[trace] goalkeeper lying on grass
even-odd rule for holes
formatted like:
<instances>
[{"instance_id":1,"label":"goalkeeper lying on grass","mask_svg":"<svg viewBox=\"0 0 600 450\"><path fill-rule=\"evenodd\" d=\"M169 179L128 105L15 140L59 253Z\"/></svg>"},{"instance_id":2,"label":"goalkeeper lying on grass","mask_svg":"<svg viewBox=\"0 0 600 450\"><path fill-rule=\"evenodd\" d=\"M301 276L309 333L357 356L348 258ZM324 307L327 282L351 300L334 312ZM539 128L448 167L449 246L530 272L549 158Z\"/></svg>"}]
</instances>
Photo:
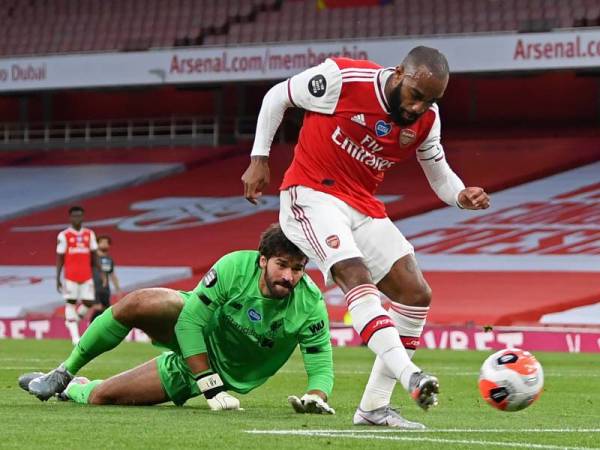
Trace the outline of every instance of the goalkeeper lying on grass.
<instances>
[{"instance_id":1,"label":"goalkeeper lying on grass","mask_svg":"<svg viewBox=\"0 0 600 450\"><path fill-rule=\"evenodd\" d=\"M18 385L44 401L55 395L78 403L122 405L152 405L169 401L182 406L188 399L203 394L212 410L240 409L240 401L226 391L246 393L261 385L284 365L299 344L308 378L308 392L301 398L291 395L288 399L296 412L335 414L334 410L326 403L333 386L333 368L328 319L324 301L319 290L304 272L307 257L283 234L278 225L272 225L262 234L258 251L238 251L223 256L192 292L181 292L160 288L138 290L128 295L96 319L89 327L66 361L49 373L29 373L20 377ZM82 377L75 377L81 368L97 356L114 348L124 339L133 327L143 330L157 344L171 350L144 364L105 380L89 381Z\"/></svg>"}]
</instances>

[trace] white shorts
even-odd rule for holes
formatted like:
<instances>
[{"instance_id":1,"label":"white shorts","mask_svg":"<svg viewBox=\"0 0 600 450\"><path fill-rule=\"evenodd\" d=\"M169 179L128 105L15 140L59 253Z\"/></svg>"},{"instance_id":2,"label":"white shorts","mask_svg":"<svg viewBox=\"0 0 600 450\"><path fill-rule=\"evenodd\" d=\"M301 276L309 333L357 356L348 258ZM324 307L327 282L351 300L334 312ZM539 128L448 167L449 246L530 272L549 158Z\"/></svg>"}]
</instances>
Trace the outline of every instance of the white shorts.
<instances>
[{"instance_id":1,"label":"white shorts","mask_svg":"<svg viewBox=\"0 0 600 450\"><path fill-rule=\"evenodd\" d=\"M84 300L95 301L95 296L94 283L92 278L83 283L79 283L66 279L65 279L63 283L63 298L66 300Z\"/></svg>"},{"instance_id":2,"label":"white shorts","mask_svg":"<svg viewBox=\"0 0 600 450\"><path fill-rule=\"evenodd\" d=\"M284 234L305 253L321 269L327 285L333 282L330 272L331 267L337 262L354 257L361 257L370 271L374 283L378 283L389 272L396 261L409 254L414 254L414 248L402 234L389 218L372 218L358 211L334 196L302 186L294 186L280 193L280 210L279 221Z\"/></svg>"}]
</instances>

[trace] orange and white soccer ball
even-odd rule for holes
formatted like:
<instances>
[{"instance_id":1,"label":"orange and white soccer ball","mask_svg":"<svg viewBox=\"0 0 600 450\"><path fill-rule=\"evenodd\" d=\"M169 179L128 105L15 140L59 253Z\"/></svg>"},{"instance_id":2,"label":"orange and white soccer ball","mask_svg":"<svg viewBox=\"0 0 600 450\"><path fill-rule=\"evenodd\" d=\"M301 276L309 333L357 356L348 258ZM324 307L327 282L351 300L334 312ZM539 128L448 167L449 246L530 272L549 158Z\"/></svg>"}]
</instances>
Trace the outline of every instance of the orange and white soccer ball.
<instances>
[{"instance_id":1,"label":"orange and white soccer ball","mask_svg":"<svg viewBox=\"0 0 600 450\"><path fill-rule=\"evenodd\" d=\"M516 411L524 409L533 403L540 395L543 387L544 379L542 366L535 357L527 351L512 348L499 351L488 357L481 366L479 380L479 389L482 396L492 407L505 411Z\"/></svg>"}]
</instances>

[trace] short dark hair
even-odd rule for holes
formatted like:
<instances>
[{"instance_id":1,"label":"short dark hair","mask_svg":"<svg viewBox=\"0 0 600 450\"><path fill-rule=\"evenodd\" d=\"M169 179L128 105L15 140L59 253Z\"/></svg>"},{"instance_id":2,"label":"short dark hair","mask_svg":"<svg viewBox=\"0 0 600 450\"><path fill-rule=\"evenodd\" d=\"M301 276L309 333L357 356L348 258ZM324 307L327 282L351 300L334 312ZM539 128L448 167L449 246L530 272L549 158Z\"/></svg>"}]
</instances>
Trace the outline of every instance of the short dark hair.
<instances>
[{"instance_id":1,"label":"short dark hair","mask_svg":"<svg viewBox=\"0 0 600 450\"><path fill-rule=\"evenodd\" d=\"M79 206L74 206L70 207L68 212L70 216L73 212L79 212L84 213L84 211L83 207Z\"/></svg>"},{"instance_id":2,"label":"short dark hair","mask_svg":"<svg viewBox=\"0 0 600 450\"><path fill-rule=\"evenodd\" d=\"M110 236L106 235L100 235L97 237L97 241L98 243L102 240L107 240L110 246L112 244L112 240Z\"/></svg>"},{"instance_id":3,"label":"short dark hair","mask_svg":"<svg viewBox=\"0 0 600 450\"><path fill-rule=\"evenodd\" d=\"M293 243L286 237L278 223L273 223L261 234L258 251L263 256L268 259L272 257L285 255L294 258L307 258L305 254Z\"/></svg>"},{"instance_id":4,"label":"short dark hair","mask_svg":"<svg viewBox=\"0 0 600 450\"><path fill-rule=\"evenodd\" d=\"M410 66L416 68L423 66L427 67L436 78L441 79L446 78L449 74L449 66L446 57L438 50L434 48L423 46L417 46L412 49L404 59L402 64L405 66Z\"/></svg>"}]
</instances>

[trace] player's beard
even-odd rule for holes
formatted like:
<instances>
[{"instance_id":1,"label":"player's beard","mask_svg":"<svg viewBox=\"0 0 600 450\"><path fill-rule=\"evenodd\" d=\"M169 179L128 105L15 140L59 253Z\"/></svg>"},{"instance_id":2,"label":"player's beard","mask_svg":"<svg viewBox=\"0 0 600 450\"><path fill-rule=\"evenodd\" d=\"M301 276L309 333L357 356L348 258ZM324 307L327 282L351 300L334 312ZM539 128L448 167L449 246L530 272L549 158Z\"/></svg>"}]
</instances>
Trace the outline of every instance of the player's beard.
<instances>
[{"instance_id":1,"label":"player's beard","mask_svg":"<svg viewBox=\"0 0 600 450\"><path fill-rule=\"evenodd\" d=\"M284 280L280 280L276 281L272 279L267 271L265 271L264 277L267 288L269 292L269 297L280 299L282 299L290 295L293 291L295 286L291 283Z\"/></svg>"},{"instance_id":2,"label":"player's beard","mask_svg":"<svg viewBox=\"0 0 600 450\"><path fill-rule=\"evenodd\" d=\"M392 121L401 126L408 126L413 124L421 116L417 114L412 113L405 109L401 105L401 93L402 81L396 87L392 89L389 100L390 108L391 111L390 114Z\"/></svg>"}]
</instances>

